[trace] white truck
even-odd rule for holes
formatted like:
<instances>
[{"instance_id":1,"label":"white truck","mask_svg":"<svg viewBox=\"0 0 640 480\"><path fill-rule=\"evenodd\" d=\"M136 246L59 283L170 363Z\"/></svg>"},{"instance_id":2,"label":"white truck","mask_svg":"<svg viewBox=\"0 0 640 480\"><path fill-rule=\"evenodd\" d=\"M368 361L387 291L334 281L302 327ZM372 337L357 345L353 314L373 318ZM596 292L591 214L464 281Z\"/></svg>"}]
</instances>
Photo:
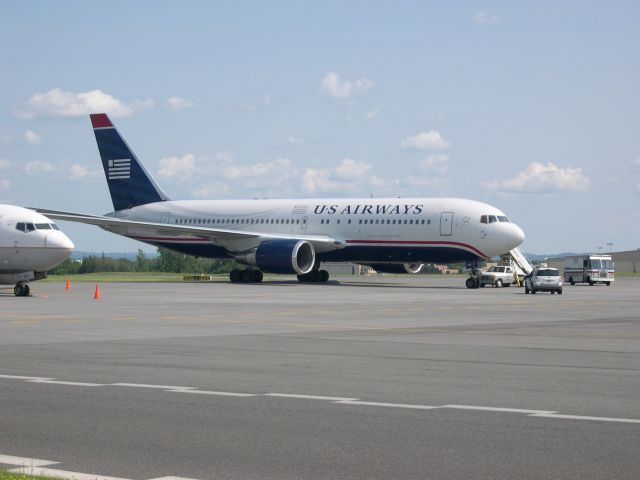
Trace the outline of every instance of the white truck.
<instances>
[{"instance_id":1,"label":"white truck","mask_svg":"<svg viewBox=\"0 0 640 480\"><path fill-rule=\"evenodd\" d=\"M479 287L484 287L487 285L498 287L508 287L515 282L515 273L513 267L509 265L499 265L492 267L487 271L481 273L479 283Z\"/></svg>"},{"instance_id":2,"label":"white truck","mask_svg":"<svg viewBox=\"0 0 640 480\"><path fill-rule=\"evenodd\" d=\"M583 255L565 257L564 270L564 281L573 285L576 283L587 283L590 285L597 283L603 283L608 286L615 280L615 275L614 264L611 255L599 254L587 254Z\"/></svg>"}]
</instances>

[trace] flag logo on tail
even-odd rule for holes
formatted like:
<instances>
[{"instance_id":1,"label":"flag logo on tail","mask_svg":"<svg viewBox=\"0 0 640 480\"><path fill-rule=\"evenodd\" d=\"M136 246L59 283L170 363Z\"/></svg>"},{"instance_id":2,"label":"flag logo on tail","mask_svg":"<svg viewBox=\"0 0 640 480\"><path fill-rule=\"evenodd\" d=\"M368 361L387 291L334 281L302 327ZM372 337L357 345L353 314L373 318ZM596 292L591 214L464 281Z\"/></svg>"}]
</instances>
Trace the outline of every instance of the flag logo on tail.
<instances>
[{"instance_id":1,"label":"flag logo on tail","mask_svg":"<svg viewBox=\"0 0 640 480\"><path fill-rule=\"evenodd\" d=\"M111 180L126 179L130 179L131 159L115 159L113 160L108 160L108 179Z\"/></svg>"}]
</instances>

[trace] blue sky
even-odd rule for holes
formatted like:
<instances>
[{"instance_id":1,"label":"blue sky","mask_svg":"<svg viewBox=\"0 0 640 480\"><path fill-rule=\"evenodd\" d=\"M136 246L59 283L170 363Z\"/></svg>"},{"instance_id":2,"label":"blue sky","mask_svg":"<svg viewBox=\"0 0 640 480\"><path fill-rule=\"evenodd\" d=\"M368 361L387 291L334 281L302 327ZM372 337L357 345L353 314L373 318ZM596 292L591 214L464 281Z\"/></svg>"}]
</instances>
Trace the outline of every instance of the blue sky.
<instances>
[{"instance_id":1,"label":"blue sky","mask_svg":"<svg viewBox=\"0 0 640 480\"><path fill-rule=\"evenodd\" d=\"M106 110L136 152L172 199L391 196L456 196L488 202L503 210L526 231L525 251L539 253L609 250L640 248L640 28L640 2L295 2L4 2L0 3L2 59L0 81L0 202L101 214L113 210L87 114ZM91 227L66 223L61 225L82 251L118 251L153 248Z\"/></svg>"}]
</instances>

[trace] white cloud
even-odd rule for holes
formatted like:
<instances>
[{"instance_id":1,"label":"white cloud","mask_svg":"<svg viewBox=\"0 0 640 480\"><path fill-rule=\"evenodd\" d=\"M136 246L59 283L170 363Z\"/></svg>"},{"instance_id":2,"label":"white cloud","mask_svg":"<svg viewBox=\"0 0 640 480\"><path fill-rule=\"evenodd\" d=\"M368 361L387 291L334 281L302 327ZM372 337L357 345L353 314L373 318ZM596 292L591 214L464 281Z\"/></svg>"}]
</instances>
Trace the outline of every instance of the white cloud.
<instances>
[{"instance_id":1,"label":"white cloud","mask_svg":"<svg viewBox=\"0 0 640 480\"><path fill-rule=\"evenodd\" d=\"M450 146L450 142L446 141L439 132L431 130L426 132L419 133L415 135L406 137L400 144L401 147L407 149L415 149L422 150L435 149L440 150L448 148Z\"/></svg>"},{"instance_id":2,"label":"white cloud","mask_svg":"<svg viewBox=\"0 0 640 480\"><path fill-rule=\"evenodd\" d=\"M293 162L291 160L284 158L280 158L273 160L254 164L234 165L228 166L224 171L224 176L230 179L253 178L251 179L270 177L275 174L279 174L283 172L292 170L293 166Z\"/></svg>"},{"instance_id":3,"label":"white cloud","mask_svg":"<svg viewBox=\"0 0 640 480\"><path fill-rule=\"evenodd\" d=\"M341 81L338 74L333 72L329 72L324 77L321 84L321 88L330 96L337 99L348 99L358 95L363 95L367 94L374 84L372 80L365 78L354 80L347 80Z\"/></svg>"},{"instance_id":4,"label":"white cloud","mask_svg":"<svg viewBox=\"0 0 640 480\"><path fill-rule=\"evenodd\" d=\"M207 186L199 188L194 191L194 196L200 198L213 198L222 196L226 195L231 192L231 188L228 184L220 182L216 182L213 184L207 184Z\"/></svg>"},{"instance_id":5,"label":"white cloud","mask_svg":"<svg viewBox=\"0 0 640 480\"><path fill-rule=\"evenodd\" d=\"M11 187L11 183L10 180L6 179L1 179L0 182L0 189L1 189L5 190L10 188Z\"/></svg>"},{"instance_id":6,"label":"white cloud","mask_svg":"<svg viewBox=\"0 0 640 480\"><path fill-rule=\"evenodd\" d=\"M11 162L5 159L0 158L0 170L7 169L11 166Z\"/></svg>"},{"instance_id":7,"label":"white cloud","mask_svg":"<svg viewBox=\"0 0 640 480\"><path fill-rule=\"evenodd\" d=\"M90 170L86 165L78 164L73 164L69 169L69 180L73 181L77 181L89 178L99 178L102 174L101 170Z\"/></svg>"},{"instance_id":8,"label":"white cloud","mask_svg":"<svg viewBox=\"0 0 640 480\"><path fill-rule=\"evenodd\" d=\"M371 120L379 116L379 112L380 113L378 109L373 109L375 110L370 111L365 114L365 119L370 120Z\"/></svg>"},{"instance_id":9,"label":"white cloud","mask_svg":"<svg viewBox=\"0 0 640 480\"><path fill-rule=\"evenodd\" d=\"M185 156L179 157L174 156L162 158L159 163L160 167L159 172L158 172L160 176L168 178L175 178L181 181L189 180L197 171L196 158L194 154L186 154Z\"/></svg>"},{"instance_id":10,"label":"white cloud","mask_svg":"<svg viewBox=\"0 0 640 480\"><path fill-rule=\"evenodd\" d=\"M536 193L559 192L580 192L589 190L590 179L583 174L581 168L561 168L551 162L545 164L534 162L526 166L525 170L517 174L514 178L501 181L494 181L485 183L484 188L490 190L514 193Z\"/></svg>"},{"instance_id":11,"label":"white cloud","mask_svg":"<svg viewBox=\"0 0 640 480\"><path fill-rule=\"evenodd\" d=\"M44 93L36 93L26 103L26 110L15 112L18 117L24 119L30 119L38 117L72 117L83 116L93 113L104 112L113 117L126 117L131 115L137 110L154 107L153 100L136 100L126 105L120 100L100 90L76 93L66 91L56 88Z\"/></svg>"},{"instance_id":12,"label":"white cloud","mask_svg":"<svg viewBox=\"0 0 640 480\"><path fill-rule=\"evenodd\" d=\"M288 143L293 144L300 144L304 143L304 139L293 136L289 136L286 140Z\"/></svg>"},{"instance_id":13,"label":"white cloud","mask_svg":"<svg viewBox=\"0 0 640 480\"><path fill-rule=\"evenodd\" d=\"M50 173L55 171L56 167L52 164L47 162L31 161L26 164L25 169L25 174L32 176L37 176L37 175Z\"/></svg>"},{"instance_id":14,"label":"white cloud","mask_svg":"<svg viewBox=\"0 0 640 480\"><path fill-rule=\"evenodd\" d=\"M437 154L435 155L431 155L424 159L419 162L419 170L421 173L439 175L446 175L449 165L449 156L442 154Z\"/></svg>"},{"instance_id":15,"label":"white cloud","mask_svg":"<svg viewBox=\"0 0 640 480\"><path fill-rule=\"evenodd\" d=\"M168 98L166 104L168 109L175 112L187 109L195 108L196 104L193 102L181 97L177 96L172 97Z\"/></svg>"},{"instance_id":16,"label":"white cloud","mask_svg":"<svg viewBox=\"0 0 640 480\"><path fill-rule=\"evenodd\" d=\"M36 145L40 144L41 140L40 135L39 135L31 130L27 130L24 135L24 137L28 143L33 144L31 145Z\"/></svg>"},{"instance_id":17,"label":"white cloud","mask_svg":"<svg viewBox=\"0 0 640 480\"><path fill-rule=\"evenodd\" d=\"M372 170L372 165L367 163L346 158L334 169L335 175L338 179L352 181L357 180L366 175Z\"/></svg>"},{"instance_id":18,"label":"white cloud","mask_svg":"<svg viewBox=\"0 0 640 480\"><path fill-rule=\"evenodd\" d=\"M493 13L489 13L482 11L475 13L473 18L476 23L483 24L496 24L501 22L502 18L497 14Z\"/></svg>"},{"instance_id":19,"label":"white cloud","mask_svg":"<svg viewBox=\"0 0 640 480\"><path fill-rule=\"evenodd\" d=\"M371 164L364 162L351 159L345 157L337 166L325 169L315 168L306 168L302 174L302 186L304 191L308 193L327 193L339 191L344 191L353 192L360 191L371 186L378 179L370 174L373 168Z\"/></svg>"}]
</instances>

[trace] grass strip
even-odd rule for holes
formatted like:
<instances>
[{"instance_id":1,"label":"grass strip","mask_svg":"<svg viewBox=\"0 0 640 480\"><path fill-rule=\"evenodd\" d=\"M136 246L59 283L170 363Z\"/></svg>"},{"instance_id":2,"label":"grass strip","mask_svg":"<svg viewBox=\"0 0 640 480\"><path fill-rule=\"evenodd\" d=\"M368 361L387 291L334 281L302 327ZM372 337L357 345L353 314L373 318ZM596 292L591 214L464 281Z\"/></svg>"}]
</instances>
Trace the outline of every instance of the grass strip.
<instances>
[{"instance_id":1,"label":"grass strip","mask_svg":"<svg viewBox=\"0 0 640 480\"><path fill-rule=\"evenodd\" d=\"M51 477L44 477L34 476L26 474L20 473L12 473L4 470L0 470L0 480L58 480Z\"/></svg>"}]
</instances>

